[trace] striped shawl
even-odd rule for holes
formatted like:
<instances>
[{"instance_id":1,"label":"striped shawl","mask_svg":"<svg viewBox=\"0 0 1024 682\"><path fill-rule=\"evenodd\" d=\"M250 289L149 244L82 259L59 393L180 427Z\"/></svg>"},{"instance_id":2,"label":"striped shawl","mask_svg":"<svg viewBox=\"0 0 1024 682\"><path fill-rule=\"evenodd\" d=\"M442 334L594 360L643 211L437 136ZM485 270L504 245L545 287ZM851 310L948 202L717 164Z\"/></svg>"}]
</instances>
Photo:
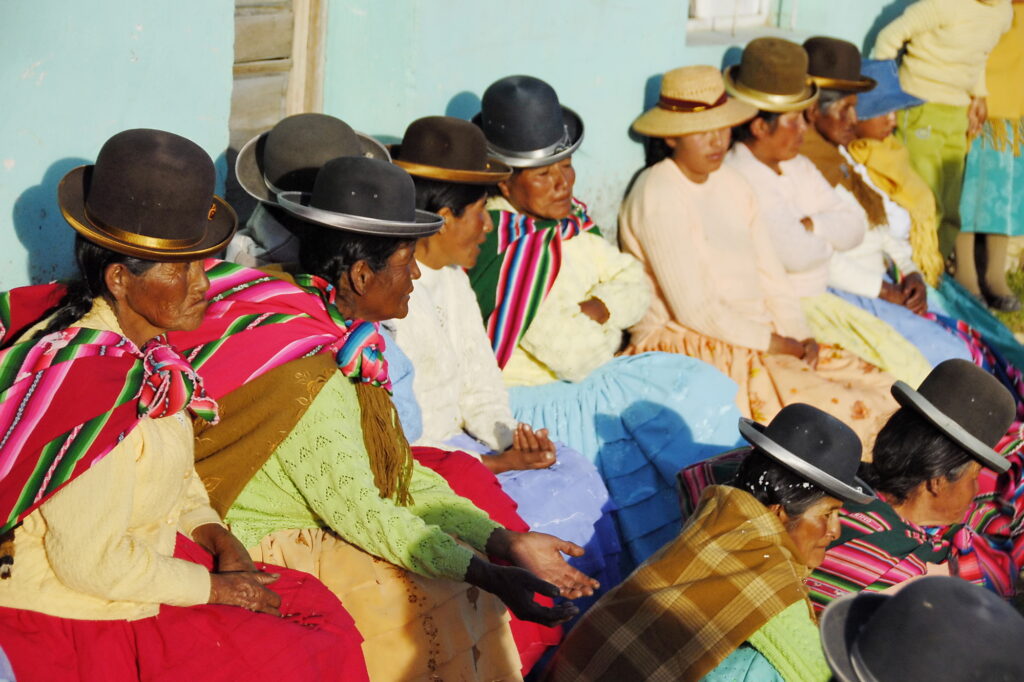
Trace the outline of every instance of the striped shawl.
<instances>
[{"instance_id":1,"label":"striped shawl","mask_svg":"<svg viewBox=\"0 0 1024 682\"><path fill-rule=\"evenodd\" d=\"M802 581L808 570L795 560L795 547L777 517L749 494L727 485L706 488L696 514L684 527L680 535L647 560L626 581L603 597L578 623L557 654L546 679L554 681L597 680L699 681L768 621L794 603L807 600Z\"/></svg>"}]
</instances>

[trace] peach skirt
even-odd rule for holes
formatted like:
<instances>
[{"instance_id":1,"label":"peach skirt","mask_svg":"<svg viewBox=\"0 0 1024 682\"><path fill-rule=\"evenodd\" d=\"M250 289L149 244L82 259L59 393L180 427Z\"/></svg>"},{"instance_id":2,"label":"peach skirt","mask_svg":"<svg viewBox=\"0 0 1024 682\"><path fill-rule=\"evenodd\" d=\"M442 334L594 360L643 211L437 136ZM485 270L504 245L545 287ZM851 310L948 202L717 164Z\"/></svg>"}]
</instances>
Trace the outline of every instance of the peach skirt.
<instances>
[{"instance_id":1,"label":"peach skirt","mask_svg":"<svg viewBox=\"0 0 1024 682\"><path fill-rule=\"evenodd\" d=\"M497 598L463 582L425 578L372 556L326 531L319 529L289 529L274 532L263 538L257 547L249 549L253 559L311 573L318 578L342 601L364 639L362 649L371 681L431 681L522 680L519 656L509 628L507 610Z\"/></svg>"}]
</instances>

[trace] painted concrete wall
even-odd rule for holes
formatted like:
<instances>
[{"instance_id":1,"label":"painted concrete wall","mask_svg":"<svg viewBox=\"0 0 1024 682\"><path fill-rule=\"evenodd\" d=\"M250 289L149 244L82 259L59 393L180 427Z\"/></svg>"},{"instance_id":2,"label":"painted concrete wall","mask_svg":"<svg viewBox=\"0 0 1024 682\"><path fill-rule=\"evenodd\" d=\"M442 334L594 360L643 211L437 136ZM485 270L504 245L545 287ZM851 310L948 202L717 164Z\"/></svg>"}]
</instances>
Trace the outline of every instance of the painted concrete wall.
<instances>
[{"instance_id":1,"label":"painted concrete wall","mask_svg":"<svg viewBox=\"0 0 1024 682\"><path fill-rule=\"evenodd\" d=\"M60 215L54 195L62 174L78 165L92 162L104 140L120 130L137 127L159 128L181 134L199 143L218 163L221 179L226 168L222 157L227 145L233 54L233 3L229 0L177 0L173 2L30 0L0 0L0 257L0 289L53 279L72 273L72 232Z\"/></svg>"},{"instance_id":2,"label":"painted concrete wall","mask_svg":"<svg viewBox=\"0 0 1024 682\"><path fill-rule=\"evenodd\" d=\"M683 0L520 0L513 2L481 2L477 0L333 0L330 6L326 51L325 112L341 117L357 129L382 137L400 138L409 122L421 116L443 113L468 118L479 111L479 97L492 81L510 74L525 73L545 79L554 86L564 104L576 110L584 119L587 137L576 156L578 197L589 204L597 222L613 229L618 207L630 177L643 165L642 143L628 133L631 121L656 99L660 73L683 64L719 64L736 60L741 45L758 33L748 33L715 45L689 45L686 33L687 2ZM861 43L884 6L905 0L862 0L854 4L829 0L798 0L797 40L818 32Z\"/></svg>"}]
</instances>

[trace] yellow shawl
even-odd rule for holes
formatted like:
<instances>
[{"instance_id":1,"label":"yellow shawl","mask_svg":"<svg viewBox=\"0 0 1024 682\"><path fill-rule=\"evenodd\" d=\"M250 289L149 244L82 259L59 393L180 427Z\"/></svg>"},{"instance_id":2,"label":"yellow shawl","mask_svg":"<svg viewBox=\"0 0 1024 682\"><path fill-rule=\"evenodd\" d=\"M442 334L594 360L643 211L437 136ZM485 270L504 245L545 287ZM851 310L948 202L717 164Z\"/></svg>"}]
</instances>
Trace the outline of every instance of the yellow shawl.
<instances>
[{"instance_id":1,"label":"yellow shawl","mask_svg":"<svg viewBox=\"0 0 1024 682\"><path fill-rule=\"evenodd\" d=\"M867 168L872 182L898 204L909 212L912 220L910 238L914 261L929 284L936 286L944 269L944 263L939 251L937 233L938 222L934 195L929 187L910 165L909 152L893 135L882 141L866 138L856 140L846 147L853 158Z\"/></svg>"},{"instance_id":2,"label":"yellow shawl","mask_svg":"<svg viewBox=\"0 0 1024 682\"><path fill-rule=\"evenodd\" d=\"M1011 29L1005 34L989 56L986 71L986 80L989 93L987 99L989 119L984 128L984 143L991 148L1001 151L1011 148L1015 156L1020 156L1024 147L1024 4L1015 3L1013 7L1014 15Z\"/></svg>"}]
</instances>

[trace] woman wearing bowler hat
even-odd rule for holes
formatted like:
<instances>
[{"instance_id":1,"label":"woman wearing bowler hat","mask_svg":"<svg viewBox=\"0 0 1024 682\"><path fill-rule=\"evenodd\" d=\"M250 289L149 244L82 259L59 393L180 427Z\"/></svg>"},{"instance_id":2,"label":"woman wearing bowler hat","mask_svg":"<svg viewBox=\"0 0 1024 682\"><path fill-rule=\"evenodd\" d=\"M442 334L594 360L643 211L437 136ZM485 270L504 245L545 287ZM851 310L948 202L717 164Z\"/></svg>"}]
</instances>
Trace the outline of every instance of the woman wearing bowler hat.
<instances>
[{"instance_id":1,"label":"woman wearing bowler hat","mask_svg":"<svg viewBox=\"0 0 1024 682\"><path fill-rule=\"evenodd\" d=\"M521 663L508 627L506 605L521 618L552 625L576 613L569 603L550 609L533 602L533 592L572 598L590 593L595 584L565 563L558 551L578 555L582 548L546 535L508 530L452 490L439 475L415 462L390 397L390 375L378 322L405 316L418 272L414 257L416 240L434 234L443 224L441 216L416 209L413 182L404 170L382 160L343 156L321 166L311 192L281 192L276 199L293 221L302 223L299 254L302 273L279 271L252 282L255 319L287 317L277 297L261 297L258 287L282 287L312 309L295 319L294 335L279 342L282 352L301 351L276 374L249 381L224 398L223 423L198 430L198 467L230 523L253 556L313 573L343 599L364 638L363 652L372 679L519 679ZM493 565L473 549L514 565ZM241 279L262 274L233 266Z\"/></svg>"},{"instance_id":2,"label":"woman wearing bowler hat","mask_svg":"<svg viewBox=\"0 0 1024 682\"><path fill-rule=\"evenodd\" d=\"M807 402L847 422L869 442L894 406L886 393L892 379L879 369L841 348L821 347L811 335L798 298L794 294L761 217L753 190L735 169L723 165L732 127L753 117L757 110L751 105L729 97L721 74L711 66L691 66L668 71L663 80L658 104L635 120L633 128L642 134L666 140L672 155L642 171L625 201L620 216L621 239L625 249L642 260L658 294L646 317L632 329L631 351L665 350L679 353L711 363L739 384L737 403L742 413L757 419L769 419L788 403Z\"/></svg>"},{"instance_id":3,"label":"woman wearing bowler hat","mask_svg":"<svg viewBox=\"0 0 1024 682\"><path fill-rule=\"evenodd\" d=\"M488 157L485 138L479 128L466 121L449 117L431 116L410 123L400 146L393 147L394 162L412 174L419 208L439 213L446 221L440 231L417 242L416 257L421 275L410 299L408 316L393 321L396 339L416 369L410 386L395 385L396 395L406 388L421 416L399 406L407 436L417 444L456 448L472 453L492 471L518 506L518 511L533 530L550 533L588 548L585 557L570 557L569 562L608 588L620 580L617 563L620 543L609 511L609 494L594 464L569 447L551 442L546 430L519 423L512 416L508 393L495 360L472 289L463 268L474 266L480 245L493 227L484 206L487 187L510 176L509 166Z\"/></svg>"},{"instance_id":4,"label":"woman wearing bowler hat","mask_svg":"<svg viewBox=\"0 0 1024 682\"><path fill-rule=\"evenodd\" d=\"M216 422L219 409L193 365L168 339L167 333L198 328L207 311L209 282L201 259L223 248L236 228L235 212L213 193L215 174L212 161L200 147L177 135L155 130L128 130L106 141L94 165L73 169L61 182L57 198L64 216L77 233L75 249L81 278L69 287L30 287L5 293L0 318L0 429L6 434L0 447L5 472L0 491L5 522L0 562L0 638L19 680L237 679L244 678L366 680L357 630L337 599L306 574L253 562L213 509L194 467L193 434L186 409L198 420Z\"/></svg>"},{"instance_id":5,"label":"woman wearing bowler hat","mask_svg":"<svg viewBox=\"0 0 1024 682\"><path fill-rule=\"evenodd\" d=\"M639 563L678 532L679 517L673 486L654 463L665 462L670 470L735 443L734 414L721 408L733 402L736 386L719 372L703 362L662 353L631 357L615 357L623 341L623 331L643 316L650 300L650 287L637 260L608 245L573 194L575 175L571 158L582 142L583 126L578 114L562 105L549 84L530 76L510 76L493 83L484 94L481 114L474 120L484 132L490 154L513 168L512 176L498 183L499 194L486 202L494 228L486 237L469 277L483 316L489 338L511 398L513 416L521 422L548 429L554 439L568 444L593 462L601 461L601 472L618 508L619 526L633 565ZM691 434L704 433L698 445ZM663 434L655 440L648 433Z\"/></svg>"},{"instance_id":6,"label":"woman wearing bowler hat","mask_svg":"<svg viewBox=\"0 0 1024 682\"><path fill-rule=\"evenodd\" d=\"M569 635L555 657L546 679L551 681L668 679L697 681L828 680L828 673L803 579L823 559L826 547L839 533L838 511L843 502L865 503L871 499L871 489L856 476L862 447L855 433L839 420L807 404L793 404L782 409L767 427L747 419L740 419L740 432L752 447L740 453L744 460L731 482L706 488L696 512L681 533L596 604Z\"/></svg>"},{"instance_id":7,"label":"woman wearing bowler hat","mask_svg":"<svg viewBox=\"0 0 1024 682\"><path fill-rule=\"evenodd\" d=\"M759 38L745 47L741 63L725 71L726 88L736 97L759 108L755 118L734 128L735 143L727 156L726 165L740 172L757 195L758 209L795 294L799 298L812 333L819 342L840 346L915 387L922 381L932 366L921 352L887 323L828 291L830 264L835 254L855 248L864 238L867 225L864 212L832 187L809 159L799 153L808 126L803 113L817 103L821 91L808 77L808 56L802 46L779 38Z\"/></svg>"}]
</instances>

